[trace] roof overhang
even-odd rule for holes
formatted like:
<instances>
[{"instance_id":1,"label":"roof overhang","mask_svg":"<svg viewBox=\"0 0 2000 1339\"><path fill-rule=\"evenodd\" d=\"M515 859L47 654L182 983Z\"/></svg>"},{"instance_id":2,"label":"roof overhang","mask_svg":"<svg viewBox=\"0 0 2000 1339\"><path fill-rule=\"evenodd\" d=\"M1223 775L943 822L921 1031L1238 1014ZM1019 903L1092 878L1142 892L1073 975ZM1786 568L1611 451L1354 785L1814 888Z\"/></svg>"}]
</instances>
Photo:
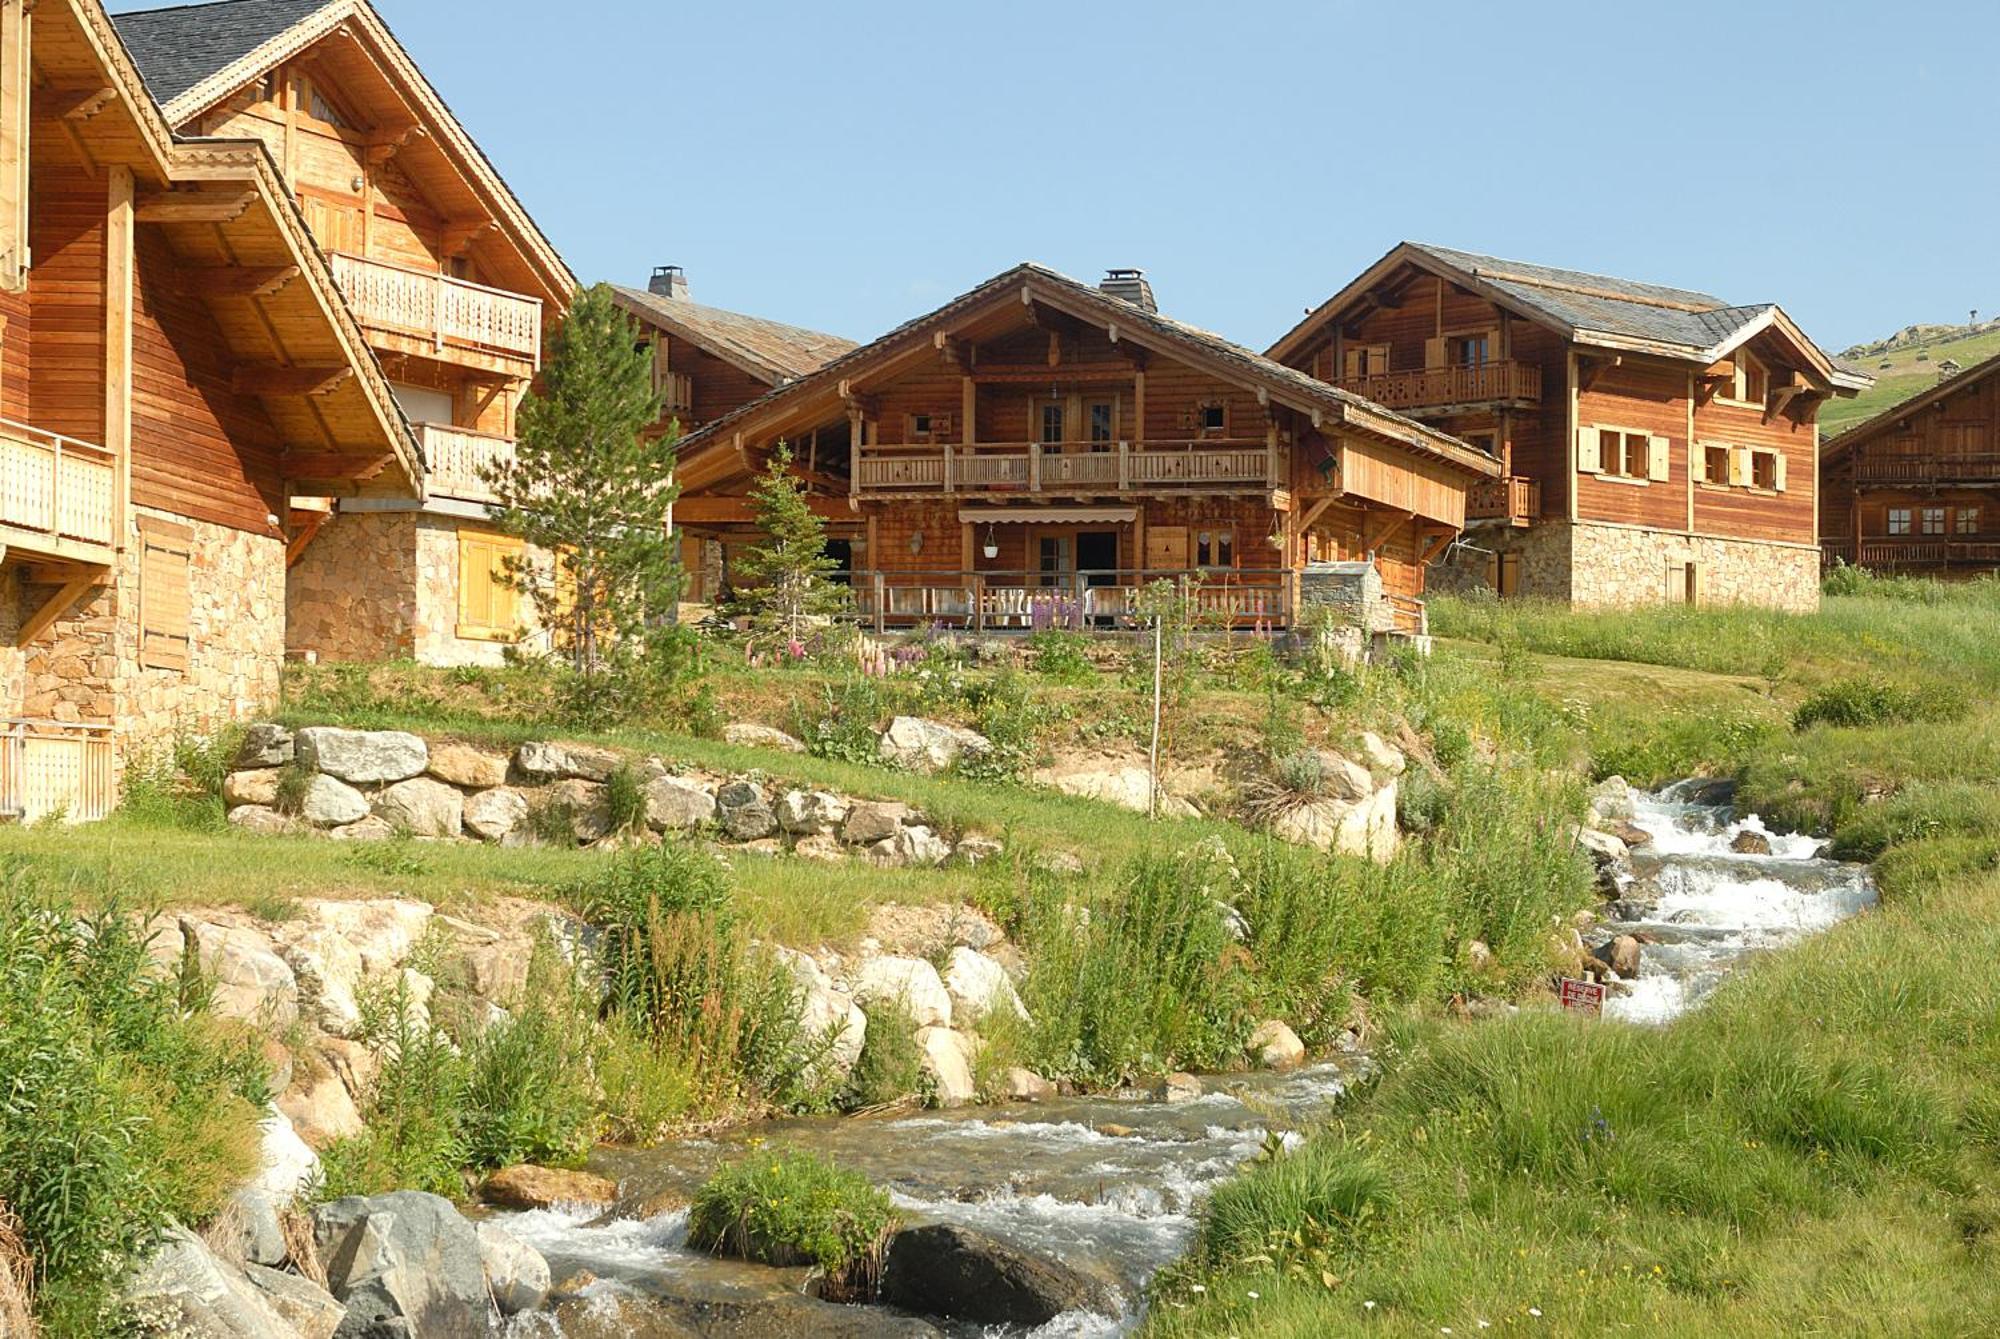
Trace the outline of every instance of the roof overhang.
<instances>
[{"instance_id":1,"label":"roof overhang","mask_svg":"<svg viewBox=\"0 0 2000 1339\"><path fill-rule=\"evenodd\" d=\"M1965 393L1992 377L2000 377L2000 355L1996 355L1918 393L1825 441L1822 445L1822 457L1831 457L1846 453L1861 443L1878 435L1886 428L1927 410L1954 395Z\"/></svg>"},{"instance_id":2,"label":"roof overhang","mask_svg":"<svg viewBox=\"0 0 2000 1339\"><path fill-rule=\"evenodd\" d=\"M614 302L624 311L644 325L662 330L735 367L771 387L777 387L792 379L792 373L738 346L716 339L701 327L675 319L655 306L638 300L621 286L611 285Z\"/></svg>"}]
</instances>

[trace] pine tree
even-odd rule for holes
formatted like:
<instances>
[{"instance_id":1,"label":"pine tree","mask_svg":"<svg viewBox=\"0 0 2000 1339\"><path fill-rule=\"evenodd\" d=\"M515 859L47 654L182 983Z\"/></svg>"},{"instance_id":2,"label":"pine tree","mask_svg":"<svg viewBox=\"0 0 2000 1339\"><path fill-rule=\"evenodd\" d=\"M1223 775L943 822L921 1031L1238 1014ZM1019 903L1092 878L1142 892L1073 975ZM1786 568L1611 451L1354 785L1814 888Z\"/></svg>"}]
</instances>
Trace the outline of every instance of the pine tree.
<instances>
[{"instance_id":1,"label":"pine tree","mask_svg":"<svg viewBox=\"0 0 2000 1339\"><path fill-rule=\"evenodd\" d=\"M673 483L676 434L648 438L663 402L653 384L651 354L606 285L598 285L579 295L553 339L539 387L521 404L514 460L486 472L500 504L495 517L506 531L524 540L532 556L510 563L509 581L530 597L556 653L591 680L644 651L649 631L669 626L685 582L667 530L677 489Z\"/></svg>"},{"instance_id":2,"label":"pine tree","mask_svg":"<svg viewBox=\"0 0 2000 1339\"><path fill-rule=\"evenodd\" d=\"M840 565L828 555L824 522L810 507L805 483L791 471L792 455L788 445L780 442L750 493L763 539L736 558L733 567L739 582L737 602L758 625L798 642L808 619L836 614L847 606L847 592L829 579Z\"/></svg>"}]
</instances>

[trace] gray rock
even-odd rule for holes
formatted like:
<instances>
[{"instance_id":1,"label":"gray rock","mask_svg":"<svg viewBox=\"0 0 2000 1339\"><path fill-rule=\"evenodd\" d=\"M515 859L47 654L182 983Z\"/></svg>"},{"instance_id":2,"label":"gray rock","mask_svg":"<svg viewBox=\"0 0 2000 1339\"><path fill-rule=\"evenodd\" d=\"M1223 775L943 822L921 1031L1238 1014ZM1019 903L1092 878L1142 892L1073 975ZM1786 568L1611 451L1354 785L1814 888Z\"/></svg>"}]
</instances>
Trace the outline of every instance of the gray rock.
<instances>
[{"instance_id":1,"label":"gray rock","mask_svg":"<svg viewBox=\"0 0 2000 1339\"><path fill-rule=\"evenodd\" d=\"M952 848L929 828L921 825L902 827L868 848L869 859L888 867L932 867L944 864L952 855Z\"/></svg>"},{"instance_id":2,"label":"gray rock","mask_svg":"<svg viewBox=\"0 0 2000 1339\"><path fill-rule=\"evenodd\" d=\"M368 1198L350 1197L322 1206L314 1214L315 1239L332 1295L348 1308L339 1333L357 1336L403 1334L412 1339L486 1339L489 1334L485 1270L477 1231L444 1198L419 1192L401 1191Z\"/></svg>"},{"instance_id":3,"label":"gray rock","mask_svg":"<svg viewBox=\"0 0 2000 1339\"><path fill-rule=\"evenodd\" d=\"M1167 1076L1154 1085L1152 1094L1155 1100L1171 1105L1191 1101L1203 1095L1204 1090L1200 1078L1181 1071Z\"/></svg>"},{"instance_id":4,"label":"gray rock","mask_svg":"<svg viewBox=\"0 0 2000 1339\"><path fill-rule=\"evenodd\" d=\"M578 745L567 745L548 742L533 742L522 745L515 756L514 767L525 777L538 781L577 779L599 783L606 781L621 765L622 759L613 751Z\"/></svg>"},{"instance_id":5,"label":"gray rock","mask_svg":"<svg viewBox=\"0 0 2000 1339\"><path fill-rule=\"evenodd\" d=\"M1331 751L1321 751L1318 755L1322 780L1326 796L1339 801L1356 802L1366 799L1375 789L1374 778L1368 769L1353 761Z\"/></svg>"},{"instance_id":6,"label":"gray rock","mask_svg":"<svg viewBox=\"0 0 2000 1339\"><path fill-rule=\"evenodd\" d=\"M530 807L526 797L516 790L508 787L496 787L471 796L464 801L462 819L465 830L480 840L495 843L503 841L517 829L528 817Z\"/></svg>"},{"instance_id":7,"label":"gray rock","mask_svg":"<svg viewBox=\"0 0 2000 1339\"><path fill-rule=\"evenodd\" d=\"M923 958L884 956L867 959L854 974L854 996L862 1004L901 1007L917 1027L950 1027L953 1020L951 997L935 967Z\"/></svg>"},{"instance_id":8,"label":"gray rock","mask_svg":"<svg viewBox=\"0 0 2000 1339\"><path fill-rule=\"evenodd\" d=\"M1401 751L1371 731L1362 731L1357 738L1357 749L1363 762L1373 771L1390 776L1401 776L1407 768L1407 759Z\"/></svg>"},{"instance_id":9,"label":"gray rock","mask_svg":"<svg viewBox=\"0 0 2000 1339\"><path fill-rule=\"evenodd\" d=\"M1588 854L1601 871L1625 863L1629 856L1629 849L1623 841L1611 834L1588 828L1577 828L1575 835L1576 846Z\"/></svg>"},{"instance_id":10,"label":"gray rock","mask_svg":"<svg viewBox=\"0 0 2000 1339\"><path fill-rule=\"evenodd\" d=\"M828 835L838 831L847 818L850 806L842 796L823 791L795 790L788 791L779 799L775 812L783 832L796 836Z\"/></svg>"},{"instance_id":11,"label":"gray rock","mask_svg":"<svg viewBox=\"0 0 2000 1339\"><path fill-rule=\"evenodd\" d=\"M716 796L706 785L681 777L668 775L656 778L646 787L647 821L652 830L663 832L696 829L714 821L717 809Z\"/></svg>"},{"instance_id":12,"label":"gray rock","mask_svg":"<svg viewBox=\"0 0 2000 1339\"><path fill-rule=\"evenodd\" d=\"M931 1225L903 1229L891 1240L882 1281L883 1302L921 1314L988 1325L1040 1326L1071 1310L1109 1311L1109 1300L1102 1285L1063 1264L1030 1256L985 1235L954 1225Z\"/></svg>"},{"instance_id":13,"label":"gray rock","mask_svg":"<svg viewBox=\"0 0 2000 1339\"><path fill-rule=\"evenodd\" d=\"M293 761L295 754L295 741L291 731L277 724L261 723L250 726L245 733L234 763L238 769L279 768Z\"/></svg>"},{"instance_id":14,"label":"gray rock","mask_svg":"<svg viewBox=\"0 0 2000 1339\"><path fill-rule=\"evenodd\" d=\"M937 772L949 768L967 754L976 755L990 751L992 742L977 732L928 719L903 716L894 718L878 741L878 757L883 762L921 772Z\"/></svg>"},{"instance_id":15,"label":"gray rock","mask_svg":"<svg viewBox=\"0 0 2000 1339\"><path fill-rule=\"evenodd\" d=\"M405 780L422 774L428 765L428 747L423 739L411 733L391 731L358 731L329 727L314 727L299 731L296 740L297 761L312 770L355 784L383 784Z\"/></svg>"},{"instance_id":16,"label":"gray rock","mask_svg":"<svg viewBox=\"0 0 2000 1339\"><path fill-rule=\"evenodd\" d=\"M716 794L717 818L725 833L738 842L753 842L774 836L778 830L777 819L761 787L747 781L738 780L722 787Z\"/></svg>"},{"instance_id":17,"label":"gray rock","mask_svg":"<svg viewBox=\"0 0 2000 1339\"><path fill-rule=\"evenodd\" d=\"M1592 792L1590 810L1594 820L1600 822L1632 821L1636 815L1635 795L1626 780L1619 776L1611 776L1600 783Z\"/></svg>"},{"instance_id":18,"label":"gray rock","mask_svg":"<svg viewBox=\"0 0 2000 1339\"><path fill-rule=\"evenodd\" d=\"M299 804L299 817L316 827L328 828L345 826L359 821L371 813L369 801L362 792L329 774L322 773L313 776L304 791Z\"/></svg>"},{"instance_id":19,"label":"gray rock","mask_svg":"<svg viewBox=\"0 0 2000 1339\"><path fill-rule=\"evenodd\" d=\"M193 944L204 978L214 989L214 1010L218 1015L263 1024L282 1031L298 1018L298 989L293 970L275 951L270 939L254 930L183 919L179 925L185 943Z\"/></svg>"},{"instance_id":20,"label":"gray rock","mask_svg":"<svg viewBox=\"0 0 2000 1339\"><path fill-rule=\"evenodd\" d=\"M847 1079L859 1058L866 1036L866 1016L850 994L838 988L813 958L800 951L779 946L771 949L775 959L789 971L797 985L800 1008L799 1045L809 1050L815 1080L826 1083Z\"/></svg>"},{"instance_id":21,"label":"gray rock","mask_svg":"<svg viewBox=\"0 0 2000 1339\"><path fill-rule=\"evenodd\" d=\"M398 829L422 837L457 838L463 830L464 796L454 787L425 775L389 786L375 800L375 813Z\"/></svg>"},{"instance_id":22,"label":"gray rock","mask_svg":"<svg viewBox=\"0 0 2000 1339\"><path fill-rule=\"evenodd\" d=\"M123 1289L123 1299L134 1306L158 1332L196 1336L200 1339L293 1339L297 1332L256 1287L252 1286L239 1270L220 1261L201 1240L185 1229L175 1225Z\"/></svg>"},{"instance_id":23,"label":"gray rock","mask_svg":"<svg viewBox=\"0 0 2000 1339\"><path fill-rule=\"evenodd\" d=\"M549 1266L539 1252L521 1241L498 1223L487 1221L479 1224L476 1230L488 1290L503 1315L510 1316L540 1308L547 1300L551 1283Z\"/></svg>"},{"instance_id":24,"label":"gray rock","mask_svg":"<svg viewBox=\"0 0 2000 1339\"><path fill-rule=\"evenodd\" d=\"M1055 1100L1059 1095L1059 1090L1055 1084L1030 1070L1016 1065L1007 1070L1002 1081L1002 1095L1009 1101L1035 1103Z\"/></svg>"},{"instance_id":25,"label":"gray rock","mask_svg":"<svg viewBox=\"0 0 2000 1339\"><path fill-rule=\"evenodd\" d=\"M902 803L865 801L853 803L841 828L841 840L850 845L872 845L889 837L900 830L911 814L910 807Z\"/></svg>"},{"instance_id":26,"label":"gray rock","mask_svg":"<svg viewBox=\"0 0 2000 1339\"><path fill-rule=\"evenodd\" d=\"M293 834L299 830L294 820L272 808L259 805L245 805L229 811L228 822L232 827L260 836L280 836Z\"/></svg>"},{"instance_id":27,"label":"gray rock","mask_svg":"<svg viewBox=\"0 0 2000 1339\"><path fill-rule=\"evenodd\" d=\"M798 859L828 864L844 864L848 857L847 849L841 845L837 838L826 835L814 835L798 838L791 853Z\"/></svg>"},{"instance_id":28,"label":"gray rock","mask_svg":"<svg viewBox=\"0 0 2000 1339\"><path fill-rule=\"evenodd\" d=\"M931 1096L940 1107L951 1108L965 1105L977 1100L977 1091L973 1071L977 1048L972 1038L949 1027L919 1028L916 1034L923 1070L931 1083Z\"/></svg>"},{"instance_id":29,"label":"gray rock","mask_svg":"<svg viewBox=\"0 0 2000 1339\"><path fill-rule=\"evenodd\" d=\"M1005 851L1004 843L997 839L979 834L972 834L961 838L954 850L955 856L968 865L979 865L1003 855Z\"/></svg>"},{"instance_id":30,"label":"gray rock","mask_svg":"<svg viewBox=\"0 0 2000 1339\"><path fill-rule=\"evenodd\" d=\"M288 1252L275 1198L261 1190L245 1187L235 1192L228 1207L210 1235L225 1254L250 1264L279 1267L288 1261Z\"/></svg>"},{"instance_id":31,"label":"gray rock","mask_svg":"<svg viewBox=\"0 0 2000 1339\"><path fill-rule=\"evenodd\" d=\"M1306 1056L1305 1047L1294 1031L1281 1020L1268 1020L1253 1031L1246 1045L1246 1050L1262 1068L1281 1071L1295 1069L1304 1063Z\"/></svg>"},{"instance_id":32,"label":"gray rock","mask_svg":"<svg viewBox=\"0 0 2000 1339\"><path fill-rule=\"evenodd\" d=\"M328 835L333 841L372 843L394 840L398 834L397 828L384 818L373 814L357 822L331 830Z\"/></svg>"},{"instance_id":33,"label":"gray rock","mask_svg":"<svg viewBox=\"0 0 2000 1339\"><path fill-rule=\"evenodd\" d=\"M266 1301L293 1329L303 1339L332 1339L345 1319L346 1309L324 1289L299 1275L256 1264L245 1265L244 1274L246 1281L260 1292Z\"/></svg>"},{"instance_id":34,"label":"gray rock","mask_svg":"<svg viewBox=\"0 0 2000 1339\"><path fill-rule=\"evenodd\" d=\"M232 809L241 806L276 806L285 772L280 767L232 772L225 778L222 794L225 804Z\"/></svg>"},{"instance_id":35,"label":"gray rock","mask_svg":"<svg viewBox=\"0 0 2000 1339\"><path fill-rule=\"evenodd\" d=\"M734 746L772 750L795 754L804 754L808 750L801 741L782 731L766 726L748 723L733 723L724 728L723 741Z\"/></svg>"},{"instance_id":36,"label":"gray rock","mask_svg":"<svg viewBox=\"0 0 2000 1339\"><path fill-rule=\"evenodd\" d=\"M997 1011L1021 1020L1027 1018L1027 1012L1004 967L994 959L965 946L951 949L943 981L952 1002L953 1017L974 1028L980 1020Z\"/></svg>"},{"instance_id":37,"label":"gray rock","mask_svg":"<svg viewBox=\"0 0 2000 1339\"><path fill-rule=\"evenodd\" d=\"M543 802L558 807L568 813L572 832L578 842L587 844L601 840L610 834L611 820L606 789L603 785L579 778L573 778L558 782L546 789Z\"/></svg>"}]
</instances>

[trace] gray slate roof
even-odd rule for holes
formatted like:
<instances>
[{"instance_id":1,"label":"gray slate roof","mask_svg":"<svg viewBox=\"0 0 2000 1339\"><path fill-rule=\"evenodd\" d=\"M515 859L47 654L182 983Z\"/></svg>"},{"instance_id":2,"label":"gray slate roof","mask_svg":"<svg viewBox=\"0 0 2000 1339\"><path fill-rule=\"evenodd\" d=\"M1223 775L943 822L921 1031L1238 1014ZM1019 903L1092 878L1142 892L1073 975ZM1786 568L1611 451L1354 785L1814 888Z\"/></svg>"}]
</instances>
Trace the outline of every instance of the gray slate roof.
<instances>
[{"instance_id":1,"label":"gray slate roof","mask_svg":"<svg viewBox=\"0 0 2000 1339\"><path fill-rule=\"evenodd\" d=\"M700 346L775 385L798 378L857 348L855 342L841 337L632 288L613 285L615 293L638 315L649 317Z\"/></svg>"},{"instance_id":2,"label":"gray slate roof","mask_svg":"<svg viewBox=\"0 0 2000 1339\"><path fill-rule=\"evenodd\" d=\"M113 15L113 23L156 101L163 106L325 8L332 0L219 0L215 3L188 5Z\"/></svg>"},{"instance_id":3,"label":"gray slate roof","mask_svg":"<svg viewBox=\"0 0 2000 1339\"><path fill-rule=\"evenodd\" d=\"M1712 295L1611 277L1508 260L1421 243L1410 243L1411 248L1454 268L1465 271L1518 302L1565 326L1701 349L1712 348L1769 311L1775 304L1731 305Z\"/></svg>"}]
</instances>

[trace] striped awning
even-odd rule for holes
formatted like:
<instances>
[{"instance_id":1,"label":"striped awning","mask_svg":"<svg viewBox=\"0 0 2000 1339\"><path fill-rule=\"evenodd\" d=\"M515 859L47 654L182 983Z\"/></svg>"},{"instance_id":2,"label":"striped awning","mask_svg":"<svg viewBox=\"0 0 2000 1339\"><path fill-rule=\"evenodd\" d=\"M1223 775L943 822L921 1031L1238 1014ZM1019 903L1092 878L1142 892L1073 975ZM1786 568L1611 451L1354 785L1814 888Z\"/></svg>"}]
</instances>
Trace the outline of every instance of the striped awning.
<instances>
[{"instance_id":1,"label":"striped awning","mask_svg":"<svg viewBox=\"0 0 2000 1339\"><path fill-rule=\"evenodd\" d=\"M960 523L979 525L1016 524L1079 525L1128 524L1137 520L1138 507L1083 508L1079 507L1028 507L1006 508L991 507L987 508L962 508L959 513Z\"/></svg>"}]
</instances>

